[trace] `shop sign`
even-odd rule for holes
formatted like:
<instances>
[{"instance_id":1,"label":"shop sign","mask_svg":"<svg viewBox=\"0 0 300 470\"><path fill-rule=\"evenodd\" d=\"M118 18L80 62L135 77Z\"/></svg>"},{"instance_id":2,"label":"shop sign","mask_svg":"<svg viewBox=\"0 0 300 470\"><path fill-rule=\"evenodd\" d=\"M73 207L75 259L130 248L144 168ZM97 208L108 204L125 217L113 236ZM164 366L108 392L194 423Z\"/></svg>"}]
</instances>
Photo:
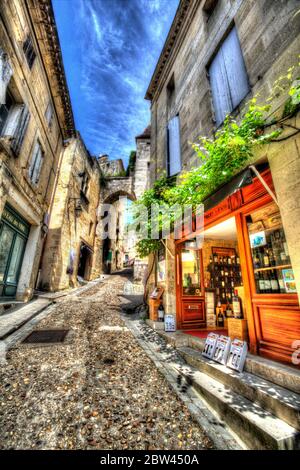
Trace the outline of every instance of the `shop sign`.
<instances>
[{"instance_id":1,"label":"shop sign","mask_svg":"<svg viewBox=\"0 0 300 470\"><path fill-rule=\"evenodd\" d=\"M212 359L213 358L216 347L217 342L219 335L215 333L209 333L206 339L205 345L203 350L202 355L210 359Z\"/></svg>"},{"instance_id":2,"label":"shop sign","mask_svg":"<svg viewBox=\"0 0 300 470\"><path fill-rule=\"evenodd\" d=\"M173 315L167 314L169 315L165 315L165 319L164 324L166 333L167 332L172 332L176 331L175 316Z\"/></svg>"},{"instance_id":3,"label":"shop sign","mask_svg":"<svg viewBox=\"0 0 300 470\"><path fill-rule=\"evenodd\" d=\"M244 371L243 370L247 354L247 344L245 341L237 340L239 339L234 339L231 344L227 366L231 368L240 372Z\"/></svg>"},{"instance_id":4,"label":"shop sign","mask_svg":"<svg viewBox=\"0 0 300 470\"><path fill-rule=\"evenodd\" d=\"M16 217L6 208L4 208L2 215L2 219L7 221L8 222L19 231L25 235L28 235L29 229L27 224L25 223L24 223Z\"/></svg>"},{"instance_id":5,"label":"shop sign","mask_svg":"<svg viewBox=\"0 0 300 470\"><path fill-rule=\"evenodd\" d=\"M224 365L226 365L228 356L230 350L231 342L230 338L222 335L217 339L215 351L212 359Z\"/></svg>"}]
</instances>

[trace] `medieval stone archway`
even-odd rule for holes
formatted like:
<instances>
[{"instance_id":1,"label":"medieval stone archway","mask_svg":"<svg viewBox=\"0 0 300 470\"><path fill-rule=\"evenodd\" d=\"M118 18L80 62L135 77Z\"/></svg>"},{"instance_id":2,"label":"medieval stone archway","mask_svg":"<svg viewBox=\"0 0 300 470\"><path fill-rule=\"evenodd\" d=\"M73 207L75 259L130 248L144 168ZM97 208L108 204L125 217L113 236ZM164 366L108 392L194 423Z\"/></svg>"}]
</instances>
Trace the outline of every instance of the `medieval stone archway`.
<instances>
[{"instance_id":1,"label":"medieval stone archway","mask_svg":"<svg viewBox=\"0 0 300 470\"><path fill-rule=\"evenodd\" d=\"M97 250L101 258L102 273L110 273L124 268L127 261L133 263L134 255L134 246L129 246L123 236L125 220L124 219L126 211L124 205L128 201L133 201L137 198L132 190L133 180L131 176L127 177L106 177L100 192L100 199L98 209L98 243ZM115 237L108 237L104 239L100 236L103 230L109 230L104 221L105 221L108 215L106 209L108 204L114 206L115 220L110 222L114 227L109 229L115 234Z\"/></svg>"}]
</instances>

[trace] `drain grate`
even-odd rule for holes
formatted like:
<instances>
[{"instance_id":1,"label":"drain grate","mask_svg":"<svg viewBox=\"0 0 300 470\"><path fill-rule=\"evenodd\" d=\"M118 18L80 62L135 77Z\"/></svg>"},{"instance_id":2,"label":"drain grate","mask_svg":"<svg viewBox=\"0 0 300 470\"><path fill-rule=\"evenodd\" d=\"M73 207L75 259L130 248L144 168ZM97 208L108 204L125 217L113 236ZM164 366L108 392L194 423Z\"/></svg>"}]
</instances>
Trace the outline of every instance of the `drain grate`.
<instances>
[{"instance_id":1,"label":"drain grate","mask_svg":"<svg viewBox=\"0 0 300 470\"><path fill-rule=\"evenodd\" d=\"M63 342L69 330L36 330L29 334L23 341L23 343L59 343Z\"/></svg>"}]
</instances>

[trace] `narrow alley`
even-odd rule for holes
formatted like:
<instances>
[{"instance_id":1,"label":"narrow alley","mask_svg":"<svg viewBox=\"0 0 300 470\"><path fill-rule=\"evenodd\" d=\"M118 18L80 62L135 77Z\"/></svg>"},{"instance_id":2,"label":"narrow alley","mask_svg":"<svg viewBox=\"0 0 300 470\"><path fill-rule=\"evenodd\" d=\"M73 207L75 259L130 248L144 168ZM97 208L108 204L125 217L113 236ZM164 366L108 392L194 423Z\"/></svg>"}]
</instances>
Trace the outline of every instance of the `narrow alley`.
<instances>
[{"instance_id":1,"label":"narrow alley","mask_svg":"<svg viewBox=\"0 0 300 470\"><path fill-rule=\"evenodd\" d=\"M51 308L50 313L36 326L35 330L56 329L69 330L63 343L27 344L20 341L7 353L7 364L1 366L1 421L0 440L2 449L206 449L213 448L212 442L191 416L187 408L180 400L126 327L121 317L122 291L128 275L112 275L104 282L75 296L71 294Z\"/></svg>"}]
</instances>

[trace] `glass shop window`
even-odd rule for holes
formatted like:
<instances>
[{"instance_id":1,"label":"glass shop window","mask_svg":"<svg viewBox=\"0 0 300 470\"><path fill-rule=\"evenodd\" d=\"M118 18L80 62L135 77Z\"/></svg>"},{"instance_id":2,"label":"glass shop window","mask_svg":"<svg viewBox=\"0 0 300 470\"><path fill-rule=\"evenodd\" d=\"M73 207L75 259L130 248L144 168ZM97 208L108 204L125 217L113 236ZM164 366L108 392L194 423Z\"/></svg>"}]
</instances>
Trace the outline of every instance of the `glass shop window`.
<instances>
[{"instance_id":1,"label":"glass shop window","mask_svg":"<svg viewBox=\"0 0 300 470\"><path fill-rule=\"evenodd\" d=\"M276 204L272 204L260 209L247 216L247 221L254 273L256 288L256 292L260 294L297 293L294 275L289 254L281 217Z\"/></svg>"},{"instance_id":2,"label":"glass shop window","mask_svg":"<svg viewBox=\"0 0 300 470\"><path fill-rule=\"evenodd\" d=\"M196 296L201 294L200 271L200 263L199 252L194 250L182 250L181 255L182 277L182 283L183 295Z\"/></svg>"}]
</instances>

